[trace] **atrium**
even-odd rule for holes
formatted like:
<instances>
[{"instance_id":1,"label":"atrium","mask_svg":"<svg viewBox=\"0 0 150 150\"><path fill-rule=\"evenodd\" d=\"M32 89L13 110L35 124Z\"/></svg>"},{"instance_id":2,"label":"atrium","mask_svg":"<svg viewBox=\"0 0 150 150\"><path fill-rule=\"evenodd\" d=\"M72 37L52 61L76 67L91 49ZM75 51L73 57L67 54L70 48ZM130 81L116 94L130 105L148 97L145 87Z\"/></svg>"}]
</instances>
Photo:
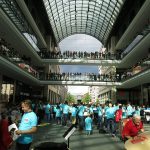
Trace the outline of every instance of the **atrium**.
<instances>
[{"instance_id":1,"label":"atrium","mask_svg":"<svg viewBox=\"0 0 150 150\"><path fill-rule=\"evenodd\" d=\"M0 21L1 58L0 65L1 74L0 75L0 96L1 104L7 102L13 103L18 102L26 98L30 98L34 100L38 99L46 101L51 101L51 103L61 102L65 99L67 92L66 85L75 85L102 86L103 90L100 90L99 97L106 97L113 100L114 102L119 101L126 103L129 101L140 105L143 104L150 104L150 81L149 58L150 58L149 43L150 17L149 14L149 1L147 0L132 1L128 0L46 0L32 1L26 0L22 1L16 0L0 0L0 6L1 10ZM105 49L102 53L102 49L96 52L90 53L86 52L79 53L69 50L65 53L61 52L59 45L60 42L67 37L76 34L84 34L89 35L100 41ZM97 66L101 69L101 73L95 74L82 74L82 79L80 79L80 74L75 78L66 73L60 72L60 65L76 65ZM116 88L115 93L111 89L115 87Z\"/></svg>"},{"instance_id":2,"label":"atrium","mask_svg":"<svg viewBox=\"0 0 150 150\"><path fill-rule=\"evenodd\" d=\"M150 0L0 0L0 121L4 119L2 112L13 116L12 111L17 110L21 116L21 112L20 103L25 100L29 103L32 101L33 110L38 117L37 121L38 126L33 126L35 132L32 145L33 148L38 142L44 142L47 140L51 142L56 142L54 146L66 140L65 143L69 148L69 137L74 132L71 138L70 144L71 150L102 150L106 149L113 150L122 150L124 146L122 139L123 124L120 120L121 125L118 129L111 123L108 129L107 115L104 115L108 110L104 110L103 117L103 122L101 126L98 116L99 108L113 107L118 106L118 109L124 105L125 110L131 104L135 111L137 107L144 111L148 108L150 109L150 10ZM90 36L101 43L101 47L94 51L94 45L90 44L91 50L67 49L61 49L60 44L63 40L75 35L79 36L84 34ZM68 86L90 86L90 93L97 90L97 97L93 96L87 103L85 102L86 107L82 107L81 99L78 97L76 102L67 104L66 100L68 95ZM67 105L70 114L74 105L78 105L78 109L85 108L90 112L92 107L93 112L85 115L79 116L78 121L74 123L76 117L72 116L73 120L68 120L69 117L64 113L64 105ZM80 126L86 124L86 118L93 114L93 129L85 130L89 132L84 132L84 125L81 133ZM56 123L56 111L60 106L63 113L62 122L58 119ZM76 71L72 72L67 66L75 67L82 66L84 69L80 72ZM148 124L150 120L146 120L145 112L142 117L144 124L144 128L149 129ZM19 129L16 134L22 134L28 136L29 131ZM113 130L113 126L120 133L108 132L107 129ZM91 67L97 67L97 72L87 70ZM62 71L61 66L65 66L69 71ZM77 95L84 99L87 94L81 95ZM20 124L17 114L16 117L18 125ZM102 132L107 130L108 135ZM71 45L70 41L65 45ZM66 130L71 133L68 136ZM23 112L25 109L21 104ZM47 114L46 109L49 104ZM86 68L87 72L82 71ZM126 144L125 147L129 150Z\"/></svg>"}]
</instances>

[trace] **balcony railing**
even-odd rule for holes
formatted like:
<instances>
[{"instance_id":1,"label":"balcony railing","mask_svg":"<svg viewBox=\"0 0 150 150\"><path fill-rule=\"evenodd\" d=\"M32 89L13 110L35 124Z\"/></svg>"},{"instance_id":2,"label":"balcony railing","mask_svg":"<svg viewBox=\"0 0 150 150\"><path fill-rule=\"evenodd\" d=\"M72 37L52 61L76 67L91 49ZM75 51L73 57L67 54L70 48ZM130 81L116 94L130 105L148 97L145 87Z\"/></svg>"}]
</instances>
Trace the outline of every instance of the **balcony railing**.
<instances>
[{"instance_id":1,"label":"balcony railing","mask_svg":"<svg viewBox=\"0 0 150 150\"><path fill-rule=\"evenodd\" d=\"M118 79L116 75L101 74L100 76L100 74L88 73L82 74L84 73L56 73L44 74L44 73L42 74L41 72L40 76L40 80L55 81L88 81L103 82L119 82L119 77Z\"/></svg>"},{"instance_id":2,"label":"balcony railing","mask_svg":"<svg viewBox=\"0 0 150 150\"><path fill-rule=\"evenodd\" d=\"M14 24L20 32L25 38L33 47L35 51L39 52L40 50L37 45L37 39L36 35L31 27L25 18L22 12L17 4L15 0L1 0L0 2L0 6L1 8L9 18Z\"/></svg>"},{"instance_id":3,"label":"balcony railing","mask_svg":"<svg viewBox=\"0 0 150 150\"><path fill-rule=\"evenodd\" d=\"M143 35L137 35L135 39L127 46L127 48L123 51L122 56L123 57L129 53L133 48L134 47L138 44L136 43L140 43L139 42L143 37Z\"/></svg>"},{"instance_id":4,"label":"balcony railing","mask_svg":"<svg viewBox=\"0 0 150 150\"><path fill-rule=\"evenodd\" d=\"M126 75L123 76L121 80L122 82L126 81L130 79L133 79L145 72L149 70L150 68L149 64L148 66L140 70L135 73L130 73Z\"/></svg>"},{"instance_id":5,"label":"balcony railing","mask_svg":"<svg viewBox=\"0 0 150 150\"><path fill-rule=\"evenodd\" d=\"M12 63L16 65L25 71L29 73L33 76L37 78L39 78L39 75L38 70L37 72L34 68L29 65L30 62L29 58L24 57L24 60L14 49L10 49L8 48L4 45L0 44L0 56L4 57L6 59Z\"/></svg>"},{"instance_id":6,"label":"balcony railing","mask_svg":"<svg viewBox=\"0 0 150 150\"><path fill-rule=\"evenodd\" d=\"M130 53L135 46L148 34L150 33L150 25L147 25L140 34L137 35L132 41L124 50L121 55L121 58L125 57L128 53Z\"/></svg>"},{"instance_id":7,"label":"balcony railing","mask_svg":"<svg viewBox=\"0 0 150 150\"><path fill-rule=\"evenodd\" d=\"M114 60L118 59L116 60L120 59L120 56L117 54L113 54L109 52L97 52L99 51L93 52L88 52L84 51L86 52L78 51L68 51L60 52L62 51L56 52L45 51L47 50L43 51L45 50L38 52L38 54L39 54L41 58L46 59L79 59L94 60Z\"/></svg>"}]
</instances>

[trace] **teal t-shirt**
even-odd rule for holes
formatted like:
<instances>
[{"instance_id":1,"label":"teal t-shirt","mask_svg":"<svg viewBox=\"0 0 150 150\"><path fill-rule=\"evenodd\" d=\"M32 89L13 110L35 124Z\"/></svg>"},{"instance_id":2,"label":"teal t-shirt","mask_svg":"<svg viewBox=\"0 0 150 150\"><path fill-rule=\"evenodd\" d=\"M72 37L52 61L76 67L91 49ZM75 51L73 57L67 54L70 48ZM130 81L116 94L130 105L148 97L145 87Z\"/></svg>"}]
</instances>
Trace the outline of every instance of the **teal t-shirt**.
<instances>
[{"instance_id":1,"label":"teal t-shirt","mask_svg":"<svg viewBox=\"0 0 150 150\"><path fill-rule=\"evenodd\" d=\"M130 104L127 108L127 114L128 116L132 115L133 111L132 105L131 107Z\"/></svg>"},{"instance_id":2,"label":"teal t-shirt","mask_svg":"<svg viewBox=\"0 0 150 150\"><path fill-rule=\"evenodd\" d=\"M98 115L98 116L102 116L102 108L101 107L97 107Z\"/></svg>"},{"instance_id":3,"label":"teal t-shirt","mask_svg":"<svg viewBox=\"0 0 150 150\"><path fill-rule=\"evenodd\" d=\"M81 105L79 108L79 111L78 116L81 116L82 117L84 113L85 108L83 108L85 107Z\"/></svg>"},{"instance_id":4,"label":"teal t-shirt","mask_svg":"<svg viewBox=\"0 0 150 150\"><path fill-rule=\"evenodd\" d=\"M63 108L63 114L68 114L69 112L69 107L66 103Z\"/></svg>"},{"instance_id":5,"label":"teal t-shirt","mask_svg":"<svg viewBox=\"0 0 150 150\"><path fill-rule=\"evenodd\" d=\"M45 112L46 114L50 114L50 110L51 106L50 104L47 104L45 108Z\"/></svg>"},{"instance_id":6,"label":"teal t-shirt","mask_svg":"<svg viewBox=\"0 0 150 150\"><path fill-rule=\"evenodd\" d=\"M73 117L75 117L77 113L77 108L73 107L72 108L72 109L71 113Z\"/></svg>"},{"instance_id":7,"label":"teal t-shirt","mask_svg":"<svg viewBox=\"0 0 150 150\"><path fill-rule=\"evenodd\" d=\"M57 109L56 107L56 117L61 117L61 109Z\"/></svg>"},{"instance_id":8,"label":"teal t-shirt","mask_svg":"<svg viewBox=\"0 0 150 150\"><path fill-rule=\"evenodd\" d=\"M111 107L107 109L105 113L106 114L106 118L109 119L111 118L114 119L115 111L116 110L112 107Z\"/></svg>"},{"instance_id":9,"label":"teal t-shirt","mask_svg":"<svg viewBox=\"0 0 150 150\"><path fill-rule=\"evenodd\" d=\"M87 131L91 131L92 129L92 121L91 117L87 117L85 120L85 130Z\"/></svg>"},{"instance_id":10,"label":"teal t-shirt","mask_svg":"<svg viewBox=\"0 0 150 150\"><path fill-rule=\"evenodd\" d=\"M28 113L24 113L24 115L22 117L21 122L19 126L19 130L28 130L32 128L33 127L37 126L37 117L35 113L33 112L26 112ZM32 134L22 134L17 140L18 143L24 144L28 144L32 142L33 138Z\"/></svg>"}]
</instances>

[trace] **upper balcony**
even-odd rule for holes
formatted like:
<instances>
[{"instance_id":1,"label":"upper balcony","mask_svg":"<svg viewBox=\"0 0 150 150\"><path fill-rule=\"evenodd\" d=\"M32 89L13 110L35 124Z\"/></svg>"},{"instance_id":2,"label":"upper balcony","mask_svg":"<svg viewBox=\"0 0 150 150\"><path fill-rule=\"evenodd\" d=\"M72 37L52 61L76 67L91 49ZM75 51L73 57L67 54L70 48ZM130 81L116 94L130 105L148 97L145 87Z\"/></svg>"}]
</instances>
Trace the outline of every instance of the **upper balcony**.
<instances>
[{"instance_id":1,"label":"upper balcony","mask_svg":"<svg viewBox=\"0 0 150 150\"><path fill-rule=\"evenodd\" d=\"M4 0L0 2L1 6L1 8L5 13L11 20L20 31L21 32L22 32L29 42L30 42L35 45L37 45L42 48L47 46L45 41L35 22L30 13L24 1L17 0L15 1L8 0ZM36 50L38 50L37 47Z\"/></svg>"},{"instance_id":2,"label":"upper balcony","mask_svg":"<svg viewBox=\"0 0 150 150\"><path fill-rule=\"evenodd\" d=\"M16 80L20 80L31 85L36 85L40 86L45 85L71 85L90 86L90 85L97 86L105 86L110 87L115 86L118 88L130 88L136 86L140 84L149 83L150 81L150 69L149 65L143 69L137 71L132 74L126 74L126 76L117 74L100 74L88 73L84 74L80 73L49 73L39 72L34 69L29 65L24 62L17 54L17 56L11 53L5 53L1 48L0 65L0 71L4 73L3 74L15 79ZM143 64L147 62L146 60Z\"/></svg>"},{"instance_id":3,"label":"upper balcony","mask_svg":"<svg viewBox=\"0 0 150 150\"><path fill-rule=\"evenodd\" d=\"M43 48L44 47L45 49L46 45L46 44L43 38L40 34L40 32L35 32L36 29L36 31L38 30L37 26L33 26L33 23L31 26L31 22L29 23L28 21L20 9L20 8L16 2L17 1L13 1L7 0L9 1L4 0L0 2L0 36L5 38L13 47L14 49L18 50L18 53L21 53L33 58L33 62L39 63L38 62L40 61L40 57L38 56L37 52L40 51L39 46Z\"/></svg>"},{"instance_id":4,"label":"upper balcony","mask_svg":"<svg viewBox=\"0 0 150 150\"><path fill-rule=\"evenodd\" d=\"M141 34L139 35L143 34L142 31L147 26L149 25L149 21L150 15L149 11L150 9L150 1L148 0L146 0L139 11L138 12L132 21L129 25L126 30L121 37L117 43L116 48L115 46L116 51L118 49L122 50L134 40L137 36L137 35Z\"/></svg>"},{"instance_id":5,"label":"upper balcony","mask_svg":"<svg viewBox=\"0 0 150 150\"><path fill-rule=\"evenodd\" d=\"M16 8L17 4L11 6L9 1L5 0L1 2L0 13L0 25L1 27L0 32L1 30L0 35L1 37L5 37L11 45L13 45L14 49L18 50L18 52L23 54L31 58L32 58L32 62L33 64L38 66L42 66L45 64L49 64L56 65L54 64L65 65L87 65L108 66L115 66L118 68L127 68L135 64L136 63L146 55L148 54L149 45L150 37L150 33L148 33L135 43L134 44L131 42L128 47L128 54L126 54L120 61L120 56L110 57L89 58L75 58L77 59L71 58L67 59L63 57L64 58L52 58L39 55L41 51L36 43L37 36L33 30L32 31L33 25L31 28L29 23L24 19L23 14L21 14L21 11L17 11L21 8ZM18 5L21 7L21 4Z\"/></svg>"}]
</instances>

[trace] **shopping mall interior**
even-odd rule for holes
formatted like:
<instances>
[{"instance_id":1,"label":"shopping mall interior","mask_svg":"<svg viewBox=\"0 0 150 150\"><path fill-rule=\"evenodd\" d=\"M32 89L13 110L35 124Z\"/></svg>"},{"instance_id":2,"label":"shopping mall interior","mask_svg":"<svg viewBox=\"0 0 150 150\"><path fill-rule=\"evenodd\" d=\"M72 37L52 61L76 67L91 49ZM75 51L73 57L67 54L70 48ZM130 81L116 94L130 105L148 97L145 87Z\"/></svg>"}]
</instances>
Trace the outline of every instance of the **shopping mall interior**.
<instances>
[{"instance_id":1,"label":"shopping mall interior","mask_svg":"<svg viewBox=\"0 0 150 150\"><path fill-rule=\"evenodd\" d=\"M0 4L1 8L0 19L0 44L1 48L0 55L0 71L0 102L3 103L8 102L12 103L19 102L26 98L30 98L34 100L38 99L54 103L64 100L67 92L67 85L74 85L103 86L98 97L108 97L114 101L118 101L124 103L131 102L134 104L150 104L150 73L149 66L150 60L149 33L150 29L149 0L115 0L110 1L105 0L99 1L94 0L78 1L65 0L56 2L52 0L51 4L48 0L31 1L27 0L22 1L16 0L1 0ZM69 50L65 53L60 52L59 43L68 36L75 34L87 34L97 39L103 44L103 48L99 51L91 54L87 52L78 53L75 51ZM74 80L68 73L61 73L59 65L71 65L86 65L97 66L101 69L101 73L92 76L92 71L90 75L83 75L79 74ZM105 52L101 50L105 48Z\"/></svg>"},{"instance_id":2,"label":"shopping mall interior","mask_svg":"<svg viewBox=\"0 0 150 150\"><path fill-rule=\"evenodd\" d=\"M103 99L103 103L109 99L114 103L118 102L124 104L130 103L138 105L150 105L150 19L150 0L0 0L0 111L8 104L18 104L25 99L30 99L34 101L50 102L52 104L63 103L67 95L67 86L71 85L80 86L97 86L101 87L99 93L99 101ZM101 42L102 46L100 50L91 52L82 51L78 51L71 49L62 52L58 44L66 38L76 34L83 34L91 36ZM69 65L78 66L82 65L89 66L97 66L100 71L96 74L92 72L84 73L61 72L60 65ZM108 137L104 146L109 142ZM121 149L118 147L113 147L113 149Z\"/></svg>"}]
</instances>

